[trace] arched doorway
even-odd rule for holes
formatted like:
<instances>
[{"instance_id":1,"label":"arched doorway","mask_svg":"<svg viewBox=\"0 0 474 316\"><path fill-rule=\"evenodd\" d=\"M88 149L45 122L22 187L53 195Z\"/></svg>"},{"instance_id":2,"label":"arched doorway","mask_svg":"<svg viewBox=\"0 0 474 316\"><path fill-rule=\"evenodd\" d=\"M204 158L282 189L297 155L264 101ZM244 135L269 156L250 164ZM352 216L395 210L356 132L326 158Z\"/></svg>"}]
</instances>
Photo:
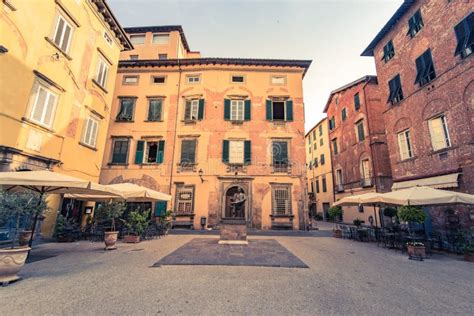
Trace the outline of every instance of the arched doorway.
<instances>
[{"instance_id":1,"label":"arched doorway","mask_svg":"<svg viewBox=\"0 0 474 316\"><path fill-rule=\"evenodd\" d=\"M227 218L241 219L245 219L247 210L246 209L247 201L248 197L244 189L240 186L232 186L227 189L225 196L225 206L224 217Z\"/></svg>"}]
</instances>

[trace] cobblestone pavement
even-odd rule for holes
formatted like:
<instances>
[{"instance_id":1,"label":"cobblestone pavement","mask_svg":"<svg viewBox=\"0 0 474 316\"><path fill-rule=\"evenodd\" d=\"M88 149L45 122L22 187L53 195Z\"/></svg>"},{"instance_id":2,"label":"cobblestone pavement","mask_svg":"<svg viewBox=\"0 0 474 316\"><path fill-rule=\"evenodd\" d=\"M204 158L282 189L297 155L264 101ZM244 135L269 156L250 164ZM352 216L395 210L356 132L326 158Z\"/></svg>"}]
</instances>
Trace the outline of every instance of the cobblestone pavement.
<instances>
[{"instance_id":1,"label":"cobblestone pavement","mask_svg":"<svg viewBox=\"0 0 474 316\"><path fill-rule=\"evenodd\" d=\"M101 243L84 242L65 244L52 243L39 245L32 253L40 258L25 266L21 273L23 280L0 289L0 315L19 315L62 314L74 315L145 314L203 314L207 315L226 314L266 314L270 315L307 314L340 314L403 315L410 314L433 315L449 314L472 315L473 304L474 264L438 254L422 262L408 260L406 254L378 247L374 244L362 243L320 236L314 237L255 236L250 239L270 239L275 240L307 265L308 269L242 266L173 266L151 267L158 261L195 238L217 238L212 236L180 235L171 235L161 239L134 244L119 244L118 250L105 252Z\"/></svg>"},{"instance_id":2,"label":"cobblestone pavement","mask_svg":"<svg viewBox=\"0 0 474 316\"><path fill-rule=\"evenodd\" d=\"M163 265L216 265L239 266L283 267L290 268L307 268L309 267L276 241L272 239L259 239L249 240L248 245L219 245L217 238L195 238L172 253L158 261L154 266L159 267Z\"/></svg>"}]
</instances>

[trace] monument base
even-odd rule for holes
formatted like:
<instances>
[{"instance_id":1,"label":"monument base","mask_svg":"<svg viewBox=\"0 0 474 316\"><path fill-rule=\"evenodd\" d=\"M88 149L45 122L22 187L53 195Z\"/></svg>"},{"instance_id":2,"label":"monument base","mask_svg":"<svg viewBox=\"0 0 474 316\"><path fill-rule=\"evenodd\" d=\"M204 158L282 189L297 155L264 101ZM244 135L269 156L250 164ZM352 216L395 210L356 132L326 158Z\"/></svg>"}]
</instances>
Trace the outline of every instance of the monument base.
<instances>
[{"instance_id":1,"label":"monument base","mask_svg":"<svg viewBox=\"0 0 474 316\"><path fill-rule=\"evenodd\" d=\"M244 245L248 245L247 236L247 224L245 220L235 219L225 219L221 221L220 230L220 237L219 244Z\"/></svg>"}]
</instances>

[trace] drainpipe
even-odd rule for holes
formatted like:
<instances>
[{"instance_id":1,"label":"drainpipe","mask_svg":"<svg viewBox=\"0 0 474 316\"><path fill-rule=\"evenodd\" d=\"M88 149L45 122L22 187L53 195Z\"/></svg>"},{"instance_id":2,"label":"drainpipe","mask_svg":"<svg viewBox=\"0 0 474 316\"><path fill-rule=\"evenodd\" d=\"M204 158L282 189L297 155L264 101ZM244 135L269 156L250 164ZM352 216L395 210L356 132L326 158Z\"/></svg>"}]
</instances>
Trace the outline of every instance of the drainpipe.
<instances>
[{"instance_id":1,"label":"drainpipe","mask_svg":"<svg viewBox=\"0 0 474 316\"><path fill-rule=\"evenodd\" d=\"M179 76L178 81L177 96L176 107L175 122L173 138L173 143L172 154L169 183L169 193L171 196L172 190L173 175L174 169L174 161L175 153L177 138L177 129L179 110L180 99L181 79L182 75L182 71L180 63L180 59L179 58L177 59L178 65L178 70Z\"/></svg>"}]
</instances>

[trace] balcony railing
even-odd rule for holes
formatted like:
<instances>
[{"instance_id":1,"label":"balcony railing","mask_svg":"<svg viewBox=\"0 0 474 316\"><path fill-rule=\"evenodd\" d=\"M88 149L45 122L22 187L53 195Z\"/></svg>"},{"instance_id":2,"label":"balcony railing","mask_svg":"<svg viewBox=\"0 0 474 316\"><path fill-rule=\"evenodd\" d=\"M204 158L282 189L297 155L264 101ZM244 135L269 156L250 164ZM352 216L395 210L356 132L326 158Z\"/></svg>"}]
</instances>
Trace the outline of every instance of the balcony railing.
<instances>
[{"instance_id":1,"label":"balcony railing","mask_svg":"<svg viewBox=\"0 0 474 316\"><path fill-rule=\"evenodd\" d=\"M341 192L348 191L359 188L377 187L377 191L385 192L383 191L389 191L392 183L392 178L387 176L380 176L374 177L365 178L354 181L348 182L341 184L336 184L334 187L335 192Z\"/></svg>"}]
</instances>

